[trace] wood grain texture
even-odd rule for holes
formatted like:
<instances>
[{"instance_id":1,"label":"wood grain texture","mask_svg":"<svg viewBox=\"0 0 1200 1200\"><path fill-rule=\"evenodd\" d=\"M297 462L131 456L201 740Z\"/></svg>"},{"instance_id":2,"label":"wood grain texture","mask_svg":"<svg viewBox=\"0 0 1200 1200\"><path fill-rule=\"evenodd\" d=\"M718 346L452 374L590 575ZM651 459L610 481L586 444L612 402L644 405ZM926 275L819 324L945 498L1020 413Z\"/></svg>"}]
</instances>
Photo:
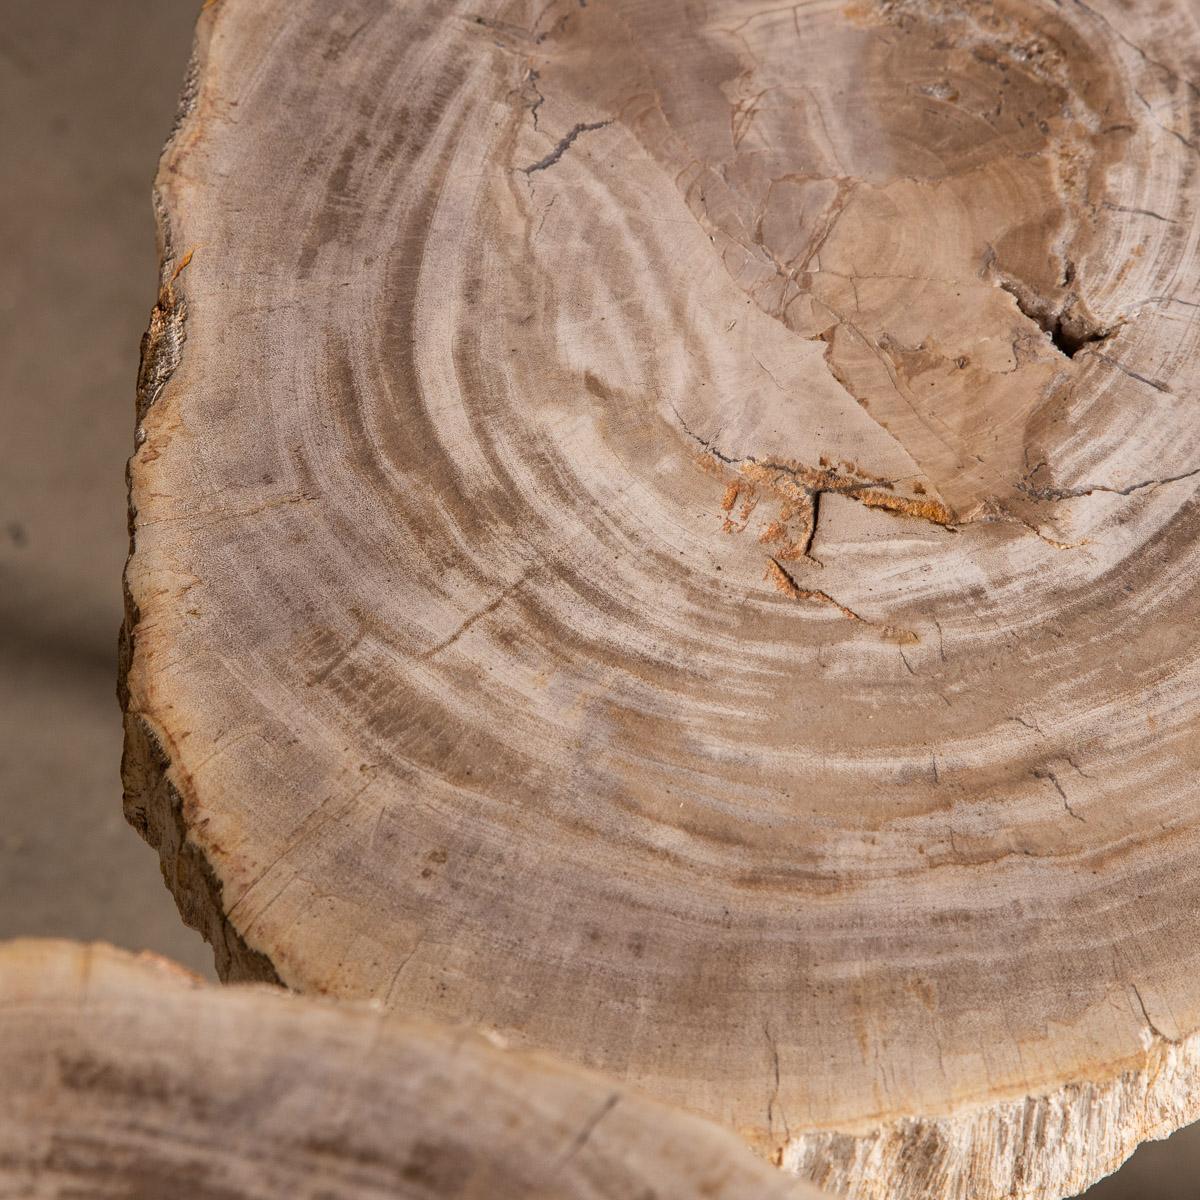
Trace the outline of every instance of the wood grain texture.
<instances>
[{"instance_id":1,"label":"wood grain texture","mask_svg":"<svg viewBox=\"0 0 1200 1200\"><path fill-rule=\"evenodd\" d=\"M763 0L478 0L431 3L218 0L205 8L181 122L162 162L163 289L147 341L131 492L134 549L127 577L127 812L159 851L183 912L215 942L221 971L496 1029L719 1119L787 1168L857 1197L1065 1197L1116 1166L1138 1143L1200 1116L1200 849L1197 487L1200 483L1196 173L1200 158L1200 26L1187 0L890 0L782 5Z\"/></svg>"},{"instance_id":2,"label":"wood grain texture","mask_svg":"<svg viewBox=\"0 0 1200 1200\"><path fill-rule=\"evenodd\" d=\"M133 956L108 946L49 941L17 941L0 945L0 1197L232 1200L722 1200L819 1200L819 1194L757 1159L729 1131L645 1099L599 1078L541 1057L510 1052L474 1033L401 1023L373 1006L319 1002L258 985L218 989L156 955Z\"/></svg>"}]
</instances>

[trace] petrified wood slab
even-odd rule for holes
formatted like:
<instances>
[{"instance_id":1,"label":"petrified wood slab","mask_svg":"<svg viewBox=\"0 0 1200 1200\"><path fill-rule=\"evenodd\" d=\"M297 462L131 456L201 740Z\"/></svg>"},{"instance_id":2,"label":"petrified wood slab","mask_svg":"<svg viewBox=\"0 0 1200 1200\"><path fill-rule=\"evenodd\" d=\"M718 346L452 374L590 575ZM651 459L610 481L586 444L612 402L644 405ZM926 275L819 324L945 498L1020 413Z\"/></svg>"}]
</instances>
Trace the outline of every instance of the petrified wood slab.
<instances>
[{"instance_id":1,"label":"petrified wood slab","mask_svg":"<svg viewBox=\"0 0 1200 1200\"><path fill-rule=\"evenodd\" d=\"M367 1005L332 1005L261 987L215 988L164 959L66 942L22 941L0 945L0 1193L7 1197L185 1197L189 1200L437 1200L651 1200L818 1200L818 1193L757 1160L729 1131L637 1096L598 1077L540 1057L509 1052L470 1032L404 1024Z\"/></svg>"},{"instance_id":2,"label":"petrified wood slab","mask_svg":"<svg viewBox=\"0 0 1200 1200\"><path fill-rule=\"evenodd\" d=\"M220 970L492 1028L719 1118L785 1167L859 1197L1063 1197L1115 1166L1138 1142L1200 1115L1200 818L1196 174L1200 159L1200 30L1188 0L807 2L636 0L425 3L218 0L206 7L180 125L162 163L163 288L146 346L132 492L134 550L129 573L127 811L155 845L184 912L216 945Z\"/></svg>"}]
</instances>

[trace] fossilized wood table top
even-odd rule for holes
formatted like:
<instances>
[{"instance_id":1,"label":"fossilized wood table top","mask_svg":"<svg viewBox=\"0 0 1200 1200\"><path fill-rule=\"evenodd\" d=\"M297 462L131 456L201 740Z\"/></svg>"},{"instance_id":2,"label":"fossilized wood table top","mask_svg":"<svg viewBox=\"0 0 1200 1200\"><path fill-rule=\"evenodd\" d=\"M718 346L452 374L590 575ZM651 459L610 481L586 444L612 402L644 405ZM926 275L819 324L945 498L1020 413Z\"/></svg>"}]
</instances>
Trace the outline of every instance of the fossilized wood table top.
<instances>
[{"instance_id":1,"label":"fossilized wood table top","mask_svg":"<svg viewBox=\"0 0 1200 1200\"><path fill-rule=\"evenodd\" d=\"M722 1121L783 1166L857 1197L1065 1197L1200 1111L1200 633L1198 629L1200 12L1187 0L876 0L779 4L758 0L216 1L205 6L180 120L158 175L164 270L140 382L126 650L127 812L159 851L183 912L215 942L220 970L495 1030Z\"/></svg>"}]
</instances>

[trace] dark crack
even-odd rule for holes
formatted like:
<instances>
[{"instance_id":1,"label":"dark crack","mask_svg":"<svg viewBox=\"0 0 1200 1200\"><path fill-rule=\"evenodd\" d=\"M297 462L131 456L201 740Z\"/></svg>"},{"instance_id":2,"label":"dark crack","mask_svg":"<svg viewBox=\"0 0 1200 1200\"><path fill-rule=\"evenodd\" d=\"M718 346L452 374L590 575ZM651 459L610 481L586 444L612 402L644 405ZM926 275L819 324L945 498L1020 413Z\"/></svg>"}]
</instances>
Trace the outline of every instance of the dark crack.
<instances>
[{"instance_id":1,"label":"dark crack","mask_svg":"<svg viewBox=\"0 0 1200 1200\"><path fill-rule=\"evenodd\" d=\"M1061 799L1066 812L1075 820L1086 823L1086 818L1075 812L1055 772L1049 769L1040 769L1033 772L1035 778L1052 784Z\"/></svg>"},{"instance_id":2,"label":"dark crack","mask_svg":"<svg viewBox=\"0 0 1200 1200\"><path fill-rule=\"evenodd\" d=\"M1117 205L1106 201L1103 206L1106 210L1133 215L1143 215L1164 223L1175 225L1179 225L1180 221L1169 218L1151 210L1135 207Z\"/></svg>"},{"instance_id":3,"label":"dark crack","mask_svg":"<svg viewBox=\"0 0 1200 1200\"><path fill-rule=\"evenodd\" d=\"M1034 722L1020 716L1013 715L1006 719L1014 722L1043 736L1045 736L1041 728Z\"/></svg>"},{"instance_id":4,"label":"dark crack","mask_svg":"<svg viewBox=\"0 0 1200 1200\"><path fill-rule=\"evenodd\" d=\"M1086 779L1095 779L1096 777L1092 774L1083 770L1073 756L1068 754L1064 756L1069 765L1081 776Z\"/></svg>"},{"instance_id":5,"label":"dark crack","mask_svg":"<svg viewBox=\"0 0 1200 1200\"><path fill-rule=\"evenodd\" d=\"M571 146L583 133L598 130L612 124L612 118L596 122L582 122L575 125L560 140L553 150L543 158L532 164L520 170L527 175L545 170L559 162L565 153Z\"/></svg>"},{"instance_id":6,"label":"dark crack","mask_svg":"<svg viewBox=\"0 0 1200 1200\"><path fill-rule=\"evenodd\" d=\"M1181 83L1195 96L1200 97L1200 86L1183 76L1160 60L1153 57L1114 25L1109 19L1083 0L1072 0L1076 7L1086 12L1103 25L1120 41L1135 52L1149 66L1157 70L1173 81Z\"/></svg>"},{"instance_id":7,"label":"dark crack","mask_svg":"<svg viewBox=\"0 0 1200 1200\"><path fill-rule=\"evenodd\" d=\"M803 555L807 558L813 557L811 553L815 538L820 517L820 501L825 489L809 490L810 510L808 514L808 531L802 549Z\"/></svg>"},{"instance_id":8,"label":"dark crack","mask_svg":"<svg viewBox=\"0 0 1200 1200\"><path fill-rule=\"evenodd\" d=\"M1200 475L1200 467L1171 476L1140 481L1122 488L1099 484L1082 485L1074 488L1035 488L1028 481L1028 476L1017 484L1018 489L1031 498L1040 501L1058 501L1086 496L1096 492L1103 492L1123 496L1127 496L1141 490L1154 488Z\"/></svg>"},{"instance_id":9,"label":"dark crack","mask_svg":"<svg viewBox=\"0 0 1200 1200\"><path fill-rule=\"evenodd\" d=\"M618 1104L621 1098L619 1092L609 1095L599 1109L589 1116L557 1164L554 1172L561 1171L585 1146L601 1122Z\"/></svg>"},{"instance_id":10,"label":"dark crack","mask_svg":"<svg viewBox=\"0 0 1200 1200\"><path fill-rule=\"evenodd\" d=\"M1187 136L1179 130L1164 124L1146 97L1138 90L1134 88L1134 94L1144 107L1153 123L1163 132L1175 138L1186 148L1196 154L1200 154L1200 144Z\"/></svg>"},{"instance_id":11,"label":"dark crack","mask_svg":"<svg viewBox=\"0 0 1200 1200\"><path fill-rule=\"evenodd\" d=\"M1151 1018L1144 1000L1136 984L1131 983L1130 985L1136 997L1147 1027L1152 1034L1163 1041L1172 1044L1178 1044L1179 1039L1169 1037L1159 1028Z\"/></svg>"},{"instance_id":12,"label":"dark crack","mask_svg":"<svg viewBox=\"0 0 1200 1200\"><path fill-rule=\"evenodd\" d=\"M483 607L465 618L453 632L425 651L419 656L422 661L428 661L453 645L478 622L491 615L538 571L543 567L545 563L535 563L524 570L518 579L507 586L491 601Z\"/></svg>"},{"instance_id":13,"label":"dark crack","mask_svg":"<svg viewBox=\"0 0 1200 1200\"><path fill-rule=\"evenodd\" d=\"M1039 326L1059 352L1072 360L1085 347L1103 342L1114 334L1119 326L1101 327L1085 315L1076 294L1070 292L1061 306L1053 306L1022 283L1009 277L997 276L995 283L1014 298L1021 313ZM1073 268L1068 264L1066 282L1070 282L1074 276Z\"/></svg>"},{"instance_id":14,"label":"dark crack","mask_svg":"<svg viewBox=\"0 0 1200 1200\"><path fill-rule=\"evenodd\" d=\"M667 401L683 431L706 451L722 462L728 465L738 465L742 460L727 456L716 446L714 441L707 440L694 432L688 425L673 402Z\"/></svg>"},{"instance_id":15,"label":"dark crack","mask_svg":"<svg viewBox=\"0 0 1200 1200\"><path fill-rule=\"evenodd\" d=\"M1152 379L1129 368L1110 356L1097 351L1096 356L1130 378L1142 383L1163 394L1171 395L1170 389L1162 382Z\"/></svg>"},{"instance_id":16,"label":"dark crack","mask_svg":"<svg viewBox=\"0 0 1200 1200\"><path fill-rule=\"evenodd\" d=\"M773 1131L774 1125L774 1117L777 1107L783 1124L785 1142L790 1140L790 1128L783 1108L779 1101L779 1094L781 1086L781 1076L780 1059L777 1044L768 1024L764 1021L763 1030L772 1059L773 1089L768 1101L767 1110L767 1129Z\"/></svg>"},{"instance_id":17,"label":"dark crack","mask_svg":"<svg viewBox=\"0 0 1200 1200\"><path fill-rule=\"evenodd\" d=\"M536 69L530 68L526 78L526 84L536 98L529 106L534 130L539 132L539 111L545 102L545 98L538 86L539 74Z\"/></svg>"}]
</instances>

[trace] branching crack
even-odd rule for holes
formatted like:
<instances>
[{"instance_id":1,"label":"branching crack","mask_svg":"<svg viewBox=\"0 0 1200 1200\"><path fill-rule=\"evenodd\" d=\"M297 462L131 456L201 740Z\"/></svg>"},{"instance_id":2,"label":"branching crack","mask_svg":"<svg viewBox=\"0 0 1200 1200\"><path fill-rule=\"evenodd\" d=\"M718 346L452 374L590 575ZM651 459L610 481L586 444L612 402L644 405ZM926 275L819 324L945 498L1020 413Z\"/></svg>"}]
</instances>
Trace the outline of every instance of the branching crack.
<instances>
[{"instance_id":1,"label":"branching crack","mask_svg":"<svg viewBox=\"0 0 1200 1200\"><path fill-rule=\"evenodd\" d=\"M1200 467L1171 476L1141 481L1122 488L1099 484L1090 484L1072 488L1035 488L1028 481L1028 476L1017 484L1018 489L1031 498L1040 501L1058 501L1090 495L1095 492L1104 492L1122 496L1127 496L1141 490L1154 488L1200 475Z\"/></svg>"},{"instance_id":2,"label":"branching crack","mask_svg":"<svg viewBox=\"0 0 1200 1200\"><path fill-rule=\"evenodd\" d=\"M685 421L674 403L667 400L680 426L687 435L696 442L707 452L711 454L720 461L728 465L736 465L742 461L726 455L712 442L695 433Z\"/></svg>"},{"instance_id":3,"label":"branching crack","mask_svg":"<svg viewBox=\"0 0 1200 1200\"><path fill-rule=\"evenodd\" d=\"M535 98L529 106L534 130L539 132L539 111L545 102L545 98L538 86L539 74L537 70L531 67L528 71L525 82Z\"/></svg>"},{"instance_id":4,"label":"branching crack","mask_svg":"<svg viewBox=\"0 0 1200 1200\"><path fill-rule=\"evenodd\" d=\"M1200 97L1200 86L1187 79L1161 61L1151 56L1140 46L1114 25L1110 19L1099 12L1084 0L1073 0L1075 6L1086 12L1103 25L1117 38L1136 53L1148 65L1161 72L1174 82L1182 83L1194 96Z\"/></svg>"},{"instance_id":5,"label":"branching crack","mask_svg":"<svg viewBox=\"0 0 1200 1200\"><path fill-rule=\"evenodd\" d=\"M574 125L560 140L551 152L536 162L520 169L527 175L545 170L559 162L565 153L576 140L584 133L601 129L612 124L612 118L596 122L581 122Z\"/></svg>"},{"instance_id":6,"label":"branching crack","mask_svg":"<svg viewBox=\"0 0 1200 1200\"><path fill-rule=\"evenodd\" d=\"M1137 999L1145 1023L1152 1035L1165 1042L1172 1044L1178 1044L1178 1039L1167 1036L1155 1023L1151 1018L1144 1000L1136 984L1132 983L1130 985Z\"/></svg>"},{"instance_id":7,"label":"branching crack","mask_svg":"<svg viewBox=\"0 0 1200 1200\"><path fill-rule=\"evenodd\" d=\"M819 497L825 494L844 495L868 507L923 520L956 532L958 523L954 513L943 504L926 496L909 498L894 493L894 481L881 478L853 479L824 464L815 468L796 463L748 456L740 458L725 453L711 440L696 434L685 421L674 403L668 401L681 429L705 451L724 464L740 468L755 483L771 482L771 477L787 476L794 494L791 498L808 506L808 524L803 552L806 556L811 547L819 510Z\"/></svg>"},{"instance_id":8,"label":"branching crack","mask_svg":"<svg viewBox=\"0 0 1200 1200\"><path fill-rule=\"evenodd\" d=\"M527 568L517 580L507 586L491 601L482 608L466 617L453 632L425 651L420 656L421 660L428 661L453 645L479 621L491 615L537 571L545 564L539 563Z\"/></svg>"},{"instance_id":9,"label":"branching crack","mask_svg":"<svg viewBox=\"0 0 1200 1200\"><path fill-rule=\"evenodd\" d=\"M1067 813L1075 820L1086 823L1086 818L1075 812L1055 772L1049 768L1033 770L1034 777L1040 780L1050 782L1057 792Z\"/></svg>"},{"instance_id":10,"label":"branching crack","mask_svg":"<svg viewBox=\"0 0 1200 1200\"><path fill-rule=\"evenodd\" d=\"M842 615L851 620L868 624L863 617L838 601L824 591L802 587L785 567L776 558L768 556L765 579L774 584L778 590L796 600L807 600L831 606L837 609Z\"/></svg>"},{"instance_id":11,"label":"branching crack","mask_svg":"<svg viewBox=\"0 0 1200 1200\"><path fill-rule=\"evenodd\" d=\"M768 1024L764 1021L763 1030L772 1060L773 1086L767 1105L767 1129L773 1132L775 1112L777 1108L783 1125L785 1143L791 1141L790 1128L783 1108L779 1101L779 1095L781 1084L781 1076L780 1059L777 1044Z\"/></svg>"}]
</instances>

